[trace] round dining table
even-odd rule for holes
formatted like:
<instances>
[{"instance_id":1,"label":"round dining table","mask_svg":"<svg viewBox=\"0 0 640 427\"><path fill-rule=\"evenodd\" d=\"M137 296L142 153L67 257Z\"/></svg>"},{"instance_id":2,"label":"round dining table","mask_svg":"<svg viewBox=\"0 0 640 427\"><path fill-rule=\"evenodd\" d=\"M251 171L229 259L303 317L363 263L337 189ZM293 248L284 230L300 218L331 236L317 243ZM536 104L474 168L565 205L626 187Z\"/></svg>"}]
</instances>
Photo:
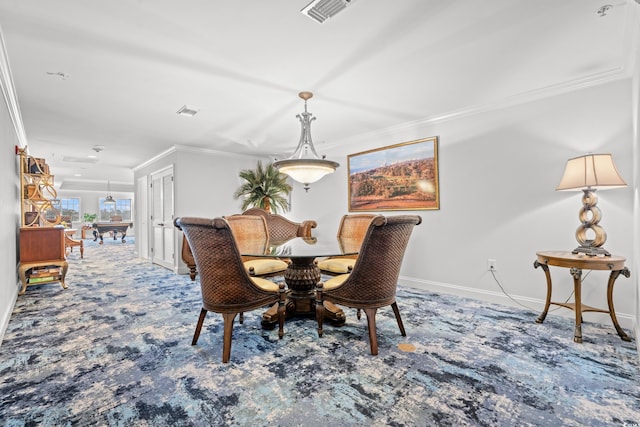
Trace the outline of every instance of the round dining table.
<instances>
[{"instance_id":1,"label":"round dining table","mask_svg":"<svg viewBox=\"0 0 640 427\"><path fill-rule=\"evenodd\" d=\"M284 279L288 289L286 308L287 318L294 317L315 317L315 289L322 277L316 261L319 258L358 254L360 242L353 239L332 237L328 238L310 238L298 237L282 242L270 242L266 245L262 242L258 242L254 245L249 245L241 255L255 257L275 257L288 261L288 266L284 273ZM331 303L325 301L325 319L338 326L344 324L346 318L343 310ZM266 329L273 329L277 323L277 304L265 312L262 319L262 327Z\"/></svg>"}]
</instances>

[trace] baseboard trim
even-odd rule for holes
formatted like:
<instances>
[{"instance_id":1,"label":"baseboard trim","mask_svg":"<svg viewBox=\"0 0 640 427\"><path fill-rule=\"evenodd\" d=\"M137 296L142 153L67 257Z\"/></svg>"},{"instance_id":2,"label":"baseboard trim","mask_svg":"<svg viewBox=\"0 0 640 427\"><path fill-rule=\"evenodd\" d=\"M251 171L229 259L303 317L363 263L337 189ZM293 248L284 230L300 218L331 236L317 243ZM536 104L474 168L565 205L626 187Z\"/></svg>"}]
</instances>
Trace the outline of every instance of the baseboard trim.
<instances>
[{"instance_id":1,"label":"baseboard trim","mask_svg":"<svg viewBox=\"0 0 640 427\"><path fill-rule=\"evenodd\" d=\"M185 275L190 273L190 272L189 268L185 265L180 265L175 269L176 274L181 275Z\"/></svg>"},{"instance_id":2,"label":"baseboard trim","mask_svg":"<svg viewBox=\"0 0 640 427\"><path fill-rule=\"evenodd\" d=\"M513 307L526 308L535 311L541 312L544 307L545 301L541 299L514 295L508 296L504 293L427 280L401 276L398 283L412 288L439 293L449 294L461 297L479 300ZM633 315L616 311L616 316L621 327L627 330L635 331L636 339L638 343L638 332L635 327L636 318ZM607 314L602 313L588 312L588 322L595 322L603 324L611 324L611 317ZM553 312L555 314L570 318L574 317L573 311L566 309L561 309Z\"/></svg>"},{"instance_id":3,"label":"baseboard trim","mask_svg":"<svg viewBox=\"0 0 640 427\"><path fill-rule=\"evenodd\" d=\"M635 339L636 349L638 353L638 358L640 362L640 348L638 344L640 339L640 327L636 326L634 329L635 335Z\"/></svg>"},{"instance_id":4,"label":"baseboard trim","mask_svg":"<svg viewBox=\"0 0 640 427\"><path fill-rule=\"evenodd\" d=\"M13 295L10 296L10 299L12 302L8 308L4 313L3 317L0 320L0 346L1 346L11 317L17 300L18 292L22 285L19 279L16 284L13 288Z\"/></svg>"}]
</instances>

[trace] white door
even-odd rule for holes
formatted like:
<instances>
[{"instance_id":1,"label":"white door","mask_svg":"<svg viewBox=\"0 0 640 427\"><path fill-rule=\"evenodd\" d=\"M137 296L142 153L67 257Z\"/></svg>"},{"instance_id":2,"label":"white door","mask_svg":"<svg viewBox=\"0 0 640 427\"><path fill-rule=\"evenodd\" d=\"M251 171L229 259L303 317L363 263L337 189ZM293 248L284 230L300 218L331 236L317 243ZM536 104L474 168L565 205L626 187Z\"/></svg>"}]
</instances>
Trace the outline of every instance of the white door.
<instances>
[{"instance_id":1,"label":"white door","mask_svg":"<svg viewBox=\"0 0 640 427\"><path fill-rule=\"evenodd\" d=\"M174 248L174 242L175 230L173 224L174 202L173 175L173 167L166 169L151 175L151 197L152 195L150 218L152 226L152 239L150 248L151 262L173 270L175 265Z\"/></svg>"},{"instance_id":2,"label":"white door","mask_svg":"<svg viewBox=\"0 0 640 427\"><path fill-rule=\"evenodd\" d=\"M136 243L138 252L137 256L141 258L148 259L150 258L149 242L149 193L148 176L143 176L137 180L136 199L137 200L135 212L137 221L136 226Z\"/></svg>"}]
</instances>

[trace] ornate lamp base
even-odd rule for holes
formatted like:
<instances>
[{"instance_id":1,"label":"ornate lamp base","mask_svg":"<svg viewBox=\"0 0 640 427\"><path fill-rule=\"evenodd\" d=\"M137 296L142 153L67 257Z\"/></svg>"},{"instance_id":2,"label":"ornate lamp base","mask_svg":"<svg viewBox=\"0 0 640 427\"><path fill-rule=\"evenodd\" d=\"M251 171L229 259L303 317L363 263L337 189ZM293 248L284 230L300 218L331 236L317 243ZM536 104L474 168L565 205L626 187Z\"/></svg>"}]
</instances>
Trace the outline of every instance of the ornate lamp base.
<instances>
[{"instance_id":1,"label":"ornate lamp base","mask_svg":"<svg viewBox=\"0 0 640 427\"><path fill-rule=\"evenodd\" d=\"M571 252L574 254L583 253L589 256L599 256L597 255L612 256L608 251L601 247L589 246L587 241L587 244L579 246Z\"/></svg>"},{"instance_id":2,"label":"ornate lamp base","mask_svg":"<svg viewBox=\"0 0 640 427\"><path fill-rule=\"evenodd\" d=\"M583 205L579 212L579 219L581 224L576 231L576 239L580 245L572 251L573 254L584 253L588 256L596 256L598 255L611 256L609 252L602 247L608 237L605 230L598 224L602 216L600 209L597 206L598 199L594 189L588 188L583 190L583 195L582 199ZM587 230L595 234L593 239L587 239Z\"/></svg>"}]
</instances>

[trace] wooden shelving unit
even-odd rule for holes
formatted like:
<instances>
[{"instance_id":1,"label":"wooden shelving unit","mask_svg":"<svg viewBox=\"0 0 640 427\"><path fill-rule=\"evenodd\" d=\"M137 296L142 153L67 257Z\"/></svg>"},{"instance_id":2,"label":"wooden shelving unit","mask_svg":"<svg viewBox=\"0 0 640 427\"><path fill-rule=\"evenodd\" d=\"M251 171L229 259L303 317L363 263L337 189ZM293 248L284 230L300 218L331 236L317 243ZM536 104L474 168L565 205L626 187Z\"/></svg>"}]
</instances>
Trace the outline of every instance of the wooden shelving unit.
<instances>
[{"instance_id":1,"label":"wooden shelving unit","mask_svg":"<svg viewBox=\"0 0 640 427\"><path fill-rule=\"evenodd\" d=\"M21 223L19 236L20 258L18 272L22 285L19 295L25 294L27 286L59 282L63 289L67 288L65 281L68 265L66 258L64 228L58 225L60 221L59 201L54 186L54 178L44 160L27 155L24 149L17 149L20 157Z\"/></svg>"},{"instance_id":2,"label":"wooden shelving unit","mask_svg":"<svg viewBox=\"0 0 640 427\"><path fill-rule=\"evenodd\" d=\"M21 202L21 224L23 227L40 226L54 226L60 223L60 203L57 197L57 192L54 187L54 176L49 173L49 169L44 159L36 158L26 154L25 149L18 149L18 154L20 158Z\"/></svg>"}]
</instances>

